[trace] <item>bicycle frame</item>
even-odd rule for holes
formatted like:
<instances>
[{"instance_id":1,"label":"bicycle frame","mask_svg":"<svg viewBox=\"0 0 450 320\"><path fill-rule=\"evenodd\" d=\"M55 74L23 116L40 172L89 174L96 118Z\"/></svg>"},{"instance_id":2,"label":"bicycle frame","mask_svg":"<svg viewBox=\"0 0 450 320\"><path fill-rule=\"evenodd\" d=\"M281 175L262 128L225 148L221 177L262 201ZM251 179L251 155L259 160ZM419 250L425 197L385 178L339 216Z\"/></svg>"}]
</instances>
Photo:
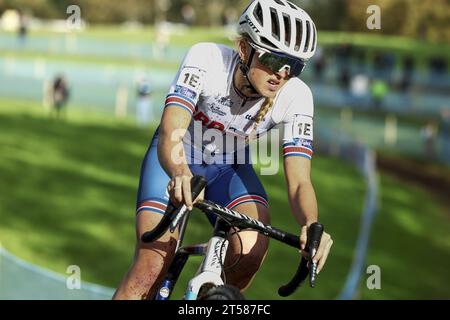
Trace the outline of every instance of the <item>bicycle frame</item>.
<instances>
[{"instance_id":1,"label":"bicycle frame","mask_svg":"<svg viewBox=\"0 0 450 320\"><path fill-rule=\"evenodd\" d=\"M155 300L168 300L181 272L185 265L189 257L195 255L204 256L203 262L196 274L189 282L184 298L186 300L196 300L200 290L204 284L210 283L216 286L225 284L221 276L223 272L223 267L229 242L226 237L230 227L218 216L213 235L207 244L200 244L183 247L181 245L183 240L188 219L188 213L184 218L181 226L180 235L177 245L175 256L169 268L168 273L156 295Z\"/></svg>"}]
</instances>

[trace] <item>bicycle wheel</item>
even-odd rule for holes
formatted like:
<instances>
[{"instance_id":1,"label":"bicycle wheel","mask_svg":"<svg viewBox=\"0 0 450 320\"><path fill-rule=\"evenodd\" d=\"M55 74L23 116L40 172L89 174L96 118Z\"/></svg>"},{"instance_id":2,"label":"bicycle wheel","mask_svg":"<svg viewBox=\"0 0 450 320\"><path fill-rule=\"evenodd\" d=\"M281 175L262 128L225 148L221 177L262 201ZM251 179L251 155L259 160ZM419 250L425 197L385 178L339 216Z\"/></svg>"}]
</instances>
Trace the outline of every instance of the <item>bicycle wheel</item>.
<instances>
[{"instance_id":1,"label":"bicycle wheel","mask_svg":"<svg viewBox=\"0 0 450 320\"><path fill-rule=\"evenodd\" d=\"M245 298L242 294L239 289L233 286L229 285L222 285L220 286L215 286L209 289L205 294L200 297L199 296L199 300L245 300Z\"/></svg>"}]
</instances>

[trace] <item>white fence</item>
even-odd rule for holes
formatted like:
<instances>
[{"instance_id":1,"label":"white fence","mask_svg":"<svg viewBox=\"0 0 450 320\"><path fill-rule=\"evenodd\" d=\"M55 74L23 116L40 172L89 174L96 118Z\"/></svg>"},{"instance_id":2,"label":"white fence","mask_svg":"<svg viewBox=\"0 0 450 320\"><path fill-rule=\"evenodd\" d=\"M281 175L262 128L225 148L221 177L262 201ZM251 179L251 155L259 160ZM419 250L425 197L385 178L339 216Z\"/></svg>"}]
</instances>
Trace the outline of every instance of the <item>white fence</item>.
<instances>
[{"instance_id":1,"label":"white fence","mask_svg":"<svg viewBox=\"0 0 450 320\"><path fill-rule=\"evenodd\" d=\"M31 264L14 256L3 248L0 247L0 300L99 300L104 300L111 299L114 292L113 289L81 281L80 289L69 289L68 282L68 278L70 284L70 273L66 277L59 274Z\"/></svg>"}]
</instances>

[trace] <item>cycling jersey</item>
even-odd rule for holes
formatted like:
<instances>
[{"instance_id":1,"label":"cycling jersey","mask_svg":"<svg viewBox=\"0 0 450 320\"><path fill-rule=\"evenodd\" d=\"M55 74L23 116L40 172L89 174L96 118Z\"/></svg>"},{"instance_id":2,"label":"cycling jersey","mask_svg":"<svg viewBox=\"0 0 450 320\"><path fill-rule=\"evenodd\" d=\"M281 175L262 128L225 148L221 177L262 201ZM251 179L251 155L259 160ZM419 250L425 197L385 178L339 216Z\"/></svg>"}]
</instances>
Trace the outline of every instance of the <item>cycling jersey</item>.
<instances>
[{"instance_id":1,"label":"cycling jersey","mask_svg":"<svg viewBox=\"0 0 450 320\"><path fill-rule=\"evenodd\" d=\"M185 153L189 168L193 174L200 174L208 180L204 198L229 208L233 208L243 203L252 202L268 207L267 194L249 162L236 162L238 150L242 152L249 161L247 138L253 130L254 119L263 103L265 98L245 98L234 85L233 78L239 62L239 56L235 51L225 46L211 43L200 43L191 48L184 59L167 96L165 107L177 107L189 111L193 116L186 134L183 138ZM281 123L284 127L283 142L284 156L301 156L311 159L313 151L312 143L313 137L313 103L311 91L299 78L291 78L277 93L272 108L258 126L256 131L259 136ZM157 151L158 129L143 160L136 206L136 213L147 211L163 214L170 199L166 188L170 179L159 162Z\"/></svg>"},{"instance_id":2,"label":"cycling jersey","mask_svg":"<svg viewBox=\"0 0 450 320\"><path fill-rule=\"evenodd\" d=\"M193 159L204 159L207 154L210 162L233 162L236 158L236 152L244 150L247 146L247 139L252 132L255 117L264 102L265 98L248 98L242 95L234 84L233 78L239 62L239 56L237 52L227 46L211 43L199 43L191 48L185 57L171 86L165 102L165 107L177 107L185 109L194 116L183 139L186 153L194 152ZM297 78L291 78L279 91L276 96L272 107L266 116L257 126L256 135L260 136L278 124L282 124L284 128L283 141L283 150L284 156L301 156L311 159L313 152L313 100L311 91L305 83Z\"/></svg>"},{"instance_id":3,"label":"cycling jersey","mask_svg":"<svg viewBox=\"0 0 450 320\"><path fill-rule=\"evenodd\" d=\"M266 193L260 181L251 164L194 164L190 163L189 168L194 175L202 175L207 181L207 185L205 191L205 199L212 201L227 208L232 209L239 205L244 203L253 202L268 207L268 201ZM143 211L149 211L160 214L164 214L169 201L169 196L167 188L170 178L162 167L158 159L157 150L158 134L158 129L154 135L143 161L142 166L136 205L136 214ZM215 215L207 216L213 225L215 221Z\"/></svg>"}]
</instances>

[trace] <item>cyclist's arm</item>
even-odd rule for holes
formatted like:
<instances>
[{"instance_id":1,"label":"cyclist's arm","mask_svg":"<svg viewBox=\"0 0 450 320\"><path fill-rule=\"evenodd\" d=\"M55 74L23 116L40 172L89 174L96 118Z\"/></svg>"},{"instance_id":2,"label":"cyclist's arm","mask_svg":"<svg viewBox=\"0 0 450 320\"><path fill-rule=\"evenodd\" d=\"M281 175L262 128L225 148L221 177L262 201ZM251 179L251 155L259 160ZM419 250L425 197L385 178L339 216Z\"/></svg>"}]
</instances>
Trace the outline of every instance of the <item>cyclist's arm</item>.
<instances>
[{"instance_id":1,"label":"cyclist's arm","mask_svg":"<svg viewBox=\"0 0 450 320\"><path fill-rule=\"evenodd\" d=\"M318 212L315 194L310 177L311 161L313 154L313 122L314 108L312 92L304 83L297 79L294 79L286 84L291 86L286 88L285 100L280 101L280 105L284 104L288 105L286 113L282 121L284 126L283 145L284 167L290 205L293 213L301 226L308 225L317 221Z\"/></svg>"},{"instance_id":2,"label":"cyclist's arm","mask_svg":"<svg viewBox=\"0 0 450 320\"><path fill-rule=\"evenodd\" d=\"M287 182L289 202L293 213L298 223L302 226L311 224L317 221L318 217L318 211L317 202L314 189L310 177L311 165L311 161L305 157L297 156L293 156L285 158L284 162L285 176Z\"/></svg>"},{"instance_id":3,"label":"cyclist's arm","mask_svg":"<svg viewBox=\"0 0 450 320\"><path fill-rule=\"evenodd\" d=\"M159 128L158 151L158 157L161 165L166 172L171 178L184 175L193 176L187 164L182 139L186 132L192 117L191 113L175 106L172 107L166 107L163 113L161 123Z\"/></svg>"},{"instance_id":4,"label":"cyclist's arm","mask_svg":"<svg viewBox=\"0 0 450 320\"><path fill-rule=\"evenodd\" d=\"M285 172L288 188L288 195L290 204L293 212L297 220L302 227L300 239L302 254L307 255L304 250L307 242L307 227L318 219L318 213L317 202L314 189L312 185L310 177L311 165L311 161L304 157L287 157L284 162ZM317 273L320 273L324 266L330 251L333 241L328 233L324 232L321 239L320 245L313 259L318 264Z\"/></svg>"},{"instance_id":5,"label":"cyclist's arm","mask_svg":"<svg viewBox=\"0 0 450 320\"><path fill-rule=\"evenodd\" d=\"M190 182L192 175L187 163L182 140L192 119L192 116L195 111L195 107L200 97L205 79L206 69L205 61L199 58L204 50L206 44L199 44L193 46L188 52L184 59L167 95L163 114L159 130L158 149L158 157L162 167L171 178L168 188L172 201L177 207L182 203L187 205L189 209L192 209L192 203L190 187Z\"/></svg>"},{"instance_id":6,"label":"cyclist's arm","mask_svg":"<svg viewBox=\"0 0 450 320\"><path fill-rule=\"evenodd\" d=\"M313 154L313 118L314 110L312 93L306 86L302 86L304 90L296 90L301 94L292 101L291 106L284 119L284 127L283 148L285 173L287 184L289 201L293 212L299 224L302 226L300 240L302 250L302 254L306 254L304 249L307 241L307 226L318 220L318 212L316 196L310 177L311 167L311 161ZM322 269L326 261L333 242L330 235L326 232L323 232L320 245L313 259L318 263L318 273Z\"/></svg>"}]
</instances>

